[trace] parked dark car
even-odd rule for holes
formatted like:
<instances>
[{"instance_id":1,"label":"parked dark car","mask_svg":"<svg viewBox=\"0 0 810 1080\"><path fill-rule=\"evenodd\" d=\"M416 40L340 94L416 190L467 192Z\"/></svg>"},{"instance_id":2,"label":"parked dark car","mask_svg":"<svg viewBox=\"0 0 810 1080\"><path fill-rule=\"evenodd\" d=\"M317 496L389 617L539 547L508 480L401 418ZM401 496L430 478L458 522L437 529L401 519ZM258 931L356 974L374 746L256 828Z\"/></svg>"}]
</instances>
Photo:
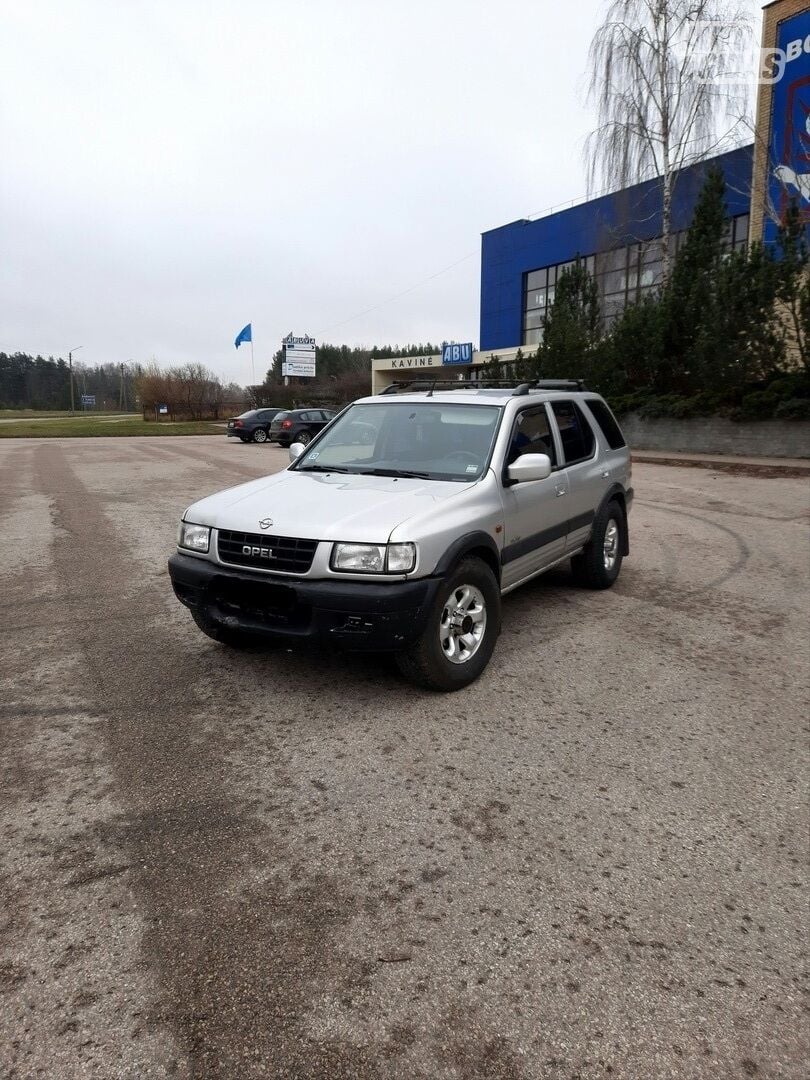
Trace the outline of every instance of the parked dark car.
<instances>
[{"instance_id":1,"label":"parked dark car","mask_svg":"<svg viewBox=\"0 0 810 1080\"><path fill-rule=\"evenodd\" d=\"M237 417L230 418L227 423L227 437L238 437L244 442L252 441L258 443L263 443L267 441L272 420L282 411L277 408L251 409Z\"/></svg>"},{"instance_id":2,"label":"parked dark car","mask_svg":"<svg viewBox=\"0 0 810 1080\"><path fill-rule=\"evenodd\" d=\"M274 418L269 430L269 440L287 447L296 441L306 445L316 436L337 413L323 409L308 408L283 411L277 413Z\"/></svg>"}]
</instances>

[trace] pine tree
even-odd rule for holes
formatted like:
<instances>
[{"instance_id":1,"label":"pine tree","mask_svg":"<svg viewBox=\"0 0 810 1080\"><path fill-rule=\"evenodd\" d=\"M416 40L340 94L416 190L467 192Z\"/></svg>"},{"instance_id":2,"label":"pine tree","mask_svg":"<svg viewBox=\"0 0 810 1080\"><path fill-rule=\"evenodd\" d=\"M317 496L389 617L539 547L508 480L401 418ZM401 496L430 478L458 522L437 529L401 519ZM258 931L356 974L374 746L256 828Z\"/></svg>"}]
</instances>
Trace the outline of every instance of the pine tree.
<instances>
[{"instance_id":1,"label":"pine tree","mask_svg":"<svg viewBox=\"0 0 810 1080\"><path fill-rule=\"evenodd\" d=\"M538 350L536 361L541 377L586 378L591 377L595 351L601 337L601 325L597 286L581 261L577 259L573 267L563 271L557 282L555 298L546 317L542 344Z\"/></svg>"}]
</instances>

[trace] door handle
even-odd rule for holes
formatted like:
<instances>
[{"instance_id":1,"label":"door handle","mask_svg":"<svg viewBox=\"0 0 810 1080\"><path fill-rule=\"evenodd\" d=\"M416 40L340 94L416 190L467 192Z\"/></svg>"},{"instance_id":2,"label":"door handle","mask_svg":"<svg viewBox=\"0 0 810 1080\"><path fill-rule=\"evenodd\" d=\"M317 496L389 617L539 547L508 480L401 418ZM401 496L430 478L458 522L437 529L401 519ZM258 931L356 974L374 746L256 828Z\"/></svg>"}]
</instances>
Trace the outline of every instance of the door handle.
<instances>
[{"instance_id":1,"label":"door handle","mask_svg":"<svg viewBox=\"0 0 810 1080\"><path fill-rule=\"evenodd\" d=\"M610 475L609 471L607 470L603 470L605 471L602 471L601 475L603 479L609 479Z\"/></svg>"},{"instance_id":2,"label":"door handle","mask_svg":"<svg viewBox=\"0 0 810 1080\"><path fill-rule=\"evenodd\" d=\"M562 485L556 485L556 496L559 497L567 495L567 489Z\"/></svg>"}]
</instances>

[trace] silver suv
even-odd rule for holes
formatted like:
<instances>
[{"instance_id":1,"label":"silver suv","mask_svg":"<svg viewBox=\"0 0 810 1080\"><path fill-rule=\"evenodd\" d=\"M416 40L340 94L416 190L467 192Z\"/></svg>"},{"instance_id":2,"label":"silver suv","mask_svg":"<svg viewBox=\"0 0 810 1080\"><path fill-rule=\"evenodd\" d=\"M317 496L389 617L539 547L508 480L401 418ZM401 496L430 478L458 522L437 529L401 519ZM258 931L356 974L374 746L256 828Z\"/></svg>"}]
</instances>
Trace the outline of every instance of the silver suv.
<instances>
[{"instance_id":1,"label":"silver suv","mask_svg":"<svg viewBox=\"0 0 810 1080\"><path fill-rule=\"evenodd\" d=\"M577 581L591 588L611 587L628 552L628 513L632 500L630 452L606 402L577 382L541 382L517 386L465 383L398 385L348 406L306 447L293 443L287 470L217 493L188 507L179 526L178 551L168 562L173 588L205 635L234 648L271 640L288 645L311 640L336 648L394 653L403 672L417 683L443 691L462 688L480 675L492 655L501 624L501 596L568 558Z\"/></svg>"}]
</instances>

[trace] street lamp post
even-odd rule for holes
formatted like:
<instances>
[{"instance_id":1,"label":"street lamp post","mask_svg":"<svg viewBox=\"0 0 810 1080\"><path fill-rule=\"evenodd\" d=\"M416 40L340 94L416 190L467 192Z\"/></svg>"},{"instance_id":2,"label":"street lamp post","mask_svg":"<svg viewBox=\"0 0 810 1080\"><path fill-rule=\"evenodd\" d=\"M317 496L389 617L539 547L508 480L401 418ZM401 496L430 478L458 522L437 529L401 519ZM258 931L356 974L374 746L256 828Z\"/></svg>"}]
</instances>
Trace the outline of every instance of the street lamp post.
<instances>
[{"instance_id":1,"label":"street lamp post","mask_svg":"<svg viewBox=\"0 0 810 1080\"><path fill-rule=\"evenodd\" d=\"M70 383L70 415L75 416L73 373L72 372L72 352L77 351L85 346L78 346L69 351L69 361Z\"/></svg>"}]
</instances>

